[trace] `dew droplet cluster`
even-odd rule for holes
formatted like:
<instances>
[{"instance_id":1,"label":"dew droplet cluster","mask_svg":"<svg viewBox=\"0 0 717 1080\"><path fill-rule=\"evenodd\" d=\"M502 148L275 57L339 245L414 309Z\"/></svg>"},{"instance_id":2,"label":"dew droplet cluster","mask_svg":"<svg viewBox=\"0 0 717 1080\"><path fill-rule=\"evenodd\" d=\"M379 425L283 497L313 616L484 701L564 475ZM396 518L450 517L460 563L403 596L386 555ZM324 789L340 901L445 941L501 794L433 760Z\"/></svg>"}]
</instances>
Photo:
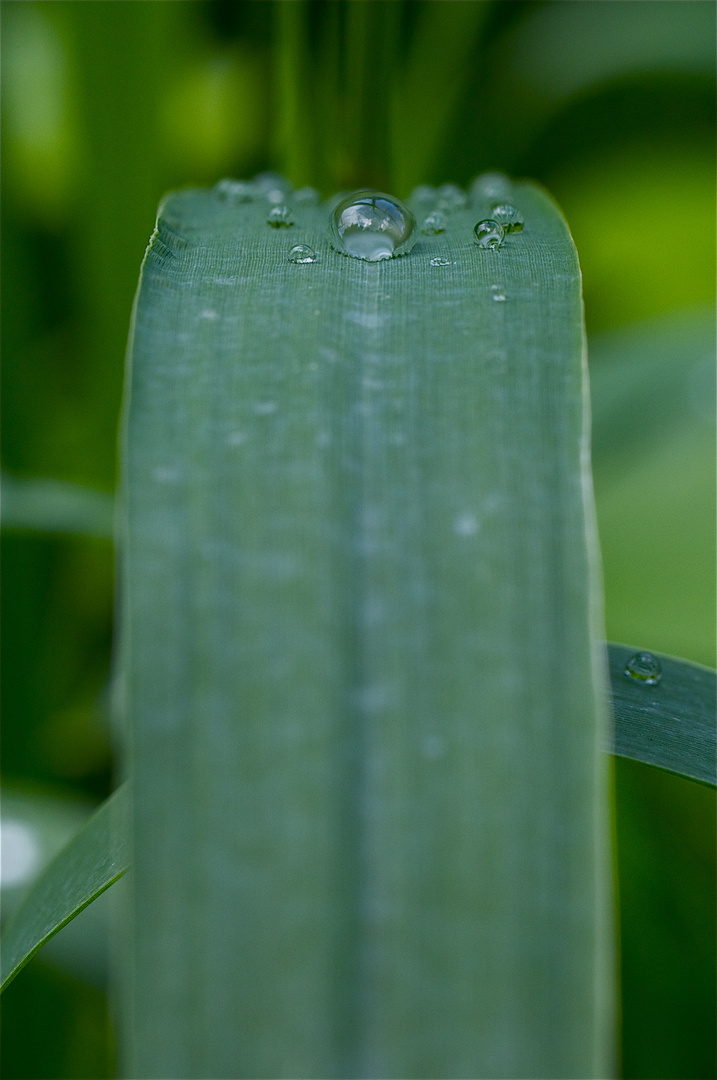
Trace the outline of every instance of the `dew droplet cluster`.
<instances>
[{"instance_id":1,"label":"dew droplet cluster","mask_svg":"<svg viewBox=\"0 0 717 1080\"><path fill-rule=\"evenodd\" d=\"M498 252L508 235L520 232L524 226L523 214L511 201L513 186L508 178L498 173L488 173L475 178L467 192L452 182L438 186L422 185L413 190L407 205L390 194L369 189L337 194L324 205L328 220L328 238L333 249L346 256L368 262L379 262L410 253L420 235L424 237L431 266L449 266L452 260L430 248L430 240L448 233L452 241L471 238L480 250ZM262 172L247 182L226 178L219 181L214 188L215 198L231 207L254 204L258 212L263 208L265 224L277 232L296 227L296 240L303 240L301 224L306 224L305 212L321 205L321 196L314 187L294 188L287 179L273 172ZM319 251L306 243L296 243L284 256L292 264L309 264L319 260ZM507 298L501 287L492 286L491 296L494 301L503 301ZM471 209L479 219L470 220Z\"/></svg>"}]
</instances>

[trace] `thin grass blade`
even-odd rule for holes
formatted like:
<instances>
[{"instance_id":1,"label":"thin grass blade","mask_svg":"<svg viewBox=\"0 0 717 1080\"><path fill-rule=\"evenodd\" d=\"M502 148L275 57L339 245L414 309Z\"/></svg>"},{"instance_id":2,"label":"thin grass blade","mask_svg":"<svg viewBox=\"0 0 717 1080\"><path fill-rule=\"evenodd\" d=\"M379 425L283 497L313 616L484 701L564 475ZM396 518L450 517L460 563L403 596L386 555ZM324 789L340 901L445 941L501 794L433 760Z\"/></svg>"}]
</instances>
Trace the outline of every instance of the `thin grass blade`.
<instances>
[{"instance_id":1,"label":"thin grass blade","mask_svg":"<svg viewBox=\"0 0 717 1080\"><path fill-rule=\"evenodd\" d=\"M4 931L0 955L0 989L4 989L39 949L64 926L126 872L129 865L128 794L125 787L121 787L110 796L57 855L34 884Z\"/></svg>"}]
</instances>

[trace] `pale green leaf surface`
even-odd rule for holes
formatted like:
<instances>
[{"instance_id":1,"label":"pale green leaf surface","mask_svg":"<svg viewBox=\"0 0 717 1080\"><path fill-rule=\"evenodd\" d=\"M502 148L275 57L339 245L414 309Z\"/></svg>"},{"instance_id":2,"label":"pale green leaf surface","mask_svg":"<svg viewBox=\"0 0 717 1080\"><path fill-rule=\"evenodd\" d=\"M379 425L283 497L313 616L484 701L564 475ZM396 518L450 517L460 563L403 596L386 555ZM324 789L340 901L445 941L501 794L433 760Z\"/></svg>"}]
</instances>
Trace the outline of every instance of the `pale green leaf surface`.
<instances>
[{"instance_id":1,"label":"pale green leaf surface","mask_svg":"<svg viewBox=\"0 0 717 1080\"><path fill-rule=\"evenodd\" d=\"M373 265L345 258L327 245L327 209L296 204L292 229L270 229L265 204L223 202L214 191L183 191L166 199L146 257L134 316L129 406L126 417L123 653L131 731L134 863L127 946L126 1072L137 1076L596 1076L611 1069L612 975L607 799L606 682L586 445L582 311L577 257L561 215L541 189L521 183L501 191L521 209L527 224L496 252L476 247L472 227L493 205L487 198L452 214L446 234L421 238L410 255ZM318 250L318 263L293 266L286 257L295 242Z\"/></svg>"},{"instance_id":2,"label":"pale green leaf surface","mask_svg":"<svg viewBox=\"0 0 717 1080\"><path fill-rule=\"evenodd\" d=\"M4 989L38 949L124 873L129 865L128 832L126 816L129 806L125 788L120 788L101 806L60 851L30 889L23 902L4 930L0 952L0 987Z\"/></svg>"}]
</instances>

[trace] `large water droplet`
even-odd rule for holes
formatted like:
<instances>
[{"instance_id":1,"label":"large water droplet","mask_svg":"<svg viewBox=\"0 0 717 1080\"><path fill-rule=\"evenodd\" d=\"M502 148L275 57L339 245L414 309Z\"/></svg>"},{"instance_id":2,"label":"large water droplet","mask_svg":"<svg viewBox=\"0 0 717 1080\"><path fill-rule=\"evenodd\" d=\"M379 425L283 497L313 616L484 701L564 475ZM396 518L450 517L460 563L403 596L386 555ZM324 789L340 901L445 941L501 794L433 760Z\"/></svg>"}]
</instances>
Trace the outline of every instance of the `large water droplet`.
<instances>
[{"instance_id":1,"label":"large water droplet","mask_svg":"<svg viewBox=\"0 0 717 1080\"><path fill-rule=\"evenodd\" d=\"M648 652L637 652L627 662L623 673L633 681L650 686L657 685L661 680L662 672L659 660L652 654Z\"/></svg>"},{"instance_id":2,"label":"large water droplet","mask_svg":"<svg viewBox=\"0 0 717 1080\"><path fill-rule=\"evenodd\" d=\"M492 209L492 218L501 224L505 232L516 232L521 231L524 225L524 219L516 207L508 203L503 203L494 206Z\"/></svg>"},{"instance_id":3,"label":"large water droplet","mask_svg":"<svg viewBox=\"0 0 717 1080\"><path fill-rule=\"evenodd\" d=\"M280 204L274 206L270 211L267 217L267 224L275 228L289 227L293 226L294 222L289 208L285 204Z\"/></svg>"},{"instance_id":4,"label":"large water droplet","mask_svg":"<svg viewBox=\"0 0 717 1080\"><path fill-rule=\"evenodd\" d=\"M440 186L437 192L438 200L437 204L440 209L449 211L460 209L466 206L468 201L467 194L459 187L455 184L447 183Z\"/></svg>"},{"instance_id":5,"label":"large water droplet","mask_svg":"<svg viewBox=\"0 0 717 1080\"><path fill-rule=\"evenodd\" d=\"M297 264L306 264L318 262L319 256L314 249L307 245L296 245L289 250L288 261Z\"/></svg>"},{"instance_id":6,"label":"large water droplet","mask_svg":"<svg viewBox=\"0 0 717 1080\"><path fill-rule=\"evenodd\" d=\"M487 249L498 250L504 238L504 229L500 223L492 219L486 219L477 223L474 228L474 232L477 244L482 248Z\"/></svg>"},{"instance_id":7,"label":"large water droplet","mask_svg":"<svg viewBox=\"0 0 717 1080\"><path fill-rule=\"evenodd\" d=\"M259 195L259 191L252 182L239 181L228 178L224 178L217 183L214 190L220 199L234 203L243 203L253 201Z\"/></svg>"},{"instance_id":8,"label":"large water droplet","mask_svg":"<svg viewBox=\"0 0 717 1080\"><path fill-rule=\"evenodd\" d=\"M440 210L435 210L426 217L421 227L421 232L426 235L436 235L444 232L447 227L447 219L445 213Z\"/></svg>"},{"instance_id":9,"label":"large water droplet","mask_svg":"<svg viewBox=\"0 0 717 1080\"><path fill-rule=\"evenodd\" d=\"M444 266L451 265L451 260L441 256L437 256L430 259L430 266Z\"/></svg>"},{"instance_id":10,"label":"large water droplet","mask_svg":"<svg viewBox=\"0 0 717 1080\"><path fill-rule=\"evenodd\" d=\"M415 242L415 219L412 212L401 202L388 194L368 190L356 192L341 202L333 211L330 228L331 245L339 252L361 260L376 261L407 253Z\"/></svg>"},{"instance_id":11,"label":"large water droplet","mask_svg":"<svg viewBox=\"0 0 717 1080\"><path fill-rule=\"evenodd\" d=\"M493 285L491 288L491 299L496 302L505 302L507 298L504 292L501 287L497 285Z\"/></svg>"}]
</instances>

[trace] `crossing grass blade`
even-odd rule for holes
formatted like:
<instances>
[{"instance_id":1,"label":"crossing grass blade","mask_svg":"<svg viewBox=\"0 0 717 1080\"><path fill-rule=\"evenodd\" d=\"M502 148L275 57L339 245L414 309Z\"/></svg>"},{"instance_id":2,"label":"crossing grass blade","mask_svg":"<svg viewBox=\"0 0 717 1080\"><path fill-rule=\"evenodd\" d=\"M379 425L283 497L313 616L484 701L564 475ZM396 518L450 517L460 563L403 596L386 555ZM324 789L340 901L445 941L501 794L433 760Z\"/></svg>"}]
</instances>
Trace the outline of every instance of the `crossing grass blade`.
<instances>
[{"instance_id":1,"label":"crossing grass blade","mask_svg":"<svg viewBox=\"0 0 717 1080\"><path fill-rule=\"evenodd\" d=\"M614 723L614 731L605 750L717 787L715 772L715 703L717 696L715 671L682 660L659 656L666 682L661 686L638 685L628 679L624 671L627 659L639 650L625 646L608 644ZM40 879L24 901L22 914L14 921L3 941L0 990L4 989L40 947L130 868L130 852L126 837L130 792L126 783L101 807L46 871L47 881ZM72 897L67 899L68 886Z\"/></svg>"},{"instance_id":2,"label":"crossing grass blade","mask_svg":"<svg viewBox=\"0 0 717 1080\"><path fill-rule=\"evenodd\" d=\"M492 180L452 213L445 233L421 237L410 255L374 264L341 257L326 242L327 208L288 198L295 225L271 229L267 203L230 189L182 191L166 199L144 263L131 338L131 383L125 424L122 661L131 734L133 861L127 917L124 1069L130 1076L598 1076L612 1069L613 973L608 829L607 688L588 462L584 349L579 267L567 227L550 199L539 187ZM513 201L527 223L496 252L477 247L472 228L497 198ZM314 247L319 261L295 266L286 257L296 242Z\"/></svg>"},{"instance_id":3,"label":"crossing grass blade","mask_svg":"<svg viewBox=\"0 0 717 1080\"><path fill-rule=\"evenodd\" d=\"M625 646L614 644L609 646L609 657L615 725L614 752L682 775L712 786L717 786L717 681L714 670L657 653L662 672L659 683L653 686L637 683L625 675L626 662L639 650Z\"/></svg>"},{"instance_id":4,"label":"crossing grass blade","mask_svg":"<svg viewBox=\"0 0 717 1080\"><path fill-rule=\"evenodd\" d=\"M25 899L4 930L0 955L0 989L4 989L39 949L48 940L126 872L129 864L127 815L129 805L126 788L119 788L86 823L57 855L31 888Z\"/></svg>"}]
</instances>

